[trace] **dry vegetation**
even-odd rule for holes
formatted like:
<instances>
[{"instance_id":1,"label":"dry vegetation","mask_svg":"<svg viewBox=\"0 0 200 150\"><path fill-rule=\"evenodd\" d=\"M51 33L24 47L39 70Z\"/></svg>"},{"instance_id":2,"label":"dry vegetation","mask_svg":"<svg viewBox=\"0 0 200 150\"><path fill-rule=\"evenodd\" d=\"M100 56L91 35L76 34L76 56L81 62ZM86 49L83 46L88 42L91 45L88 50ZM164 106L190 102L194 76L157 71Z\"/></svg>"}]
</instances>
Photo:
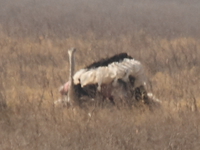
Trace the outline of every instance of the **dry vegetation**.
<instances>
[{"instance_id":1,"label":"dry vegetation","mask_svg":"<svg viewBox=\"0 0 200 150\"><path fill-rule=\"evenodd\" d=\"M199 2L194 0L190 1L182 0L167 1L161 0L127 0L123 1L117 0L74 0L17 0L13 2L0 0L0 126L0 150L60 150L64 149L71 150L81 149L94 150L120 150L127 149L142 150L146 149L159 150L172 150L176 149L185 150L200 150L200 118L199 114L200 104L200 33ZM68 79L68 60L67 49L74 46L79 50L76 55L77 65L77 70L100 58L122 52L127 52L145 65L149 79L149 89L163 102L162 107L152 112L144 108L130 110L125 107L118 109L114 107L108 109L92 108L92 117L88 116L86 111L82 110L73 111L62 107L55 107L53 102L59 98L58 87Z\"/></svg>"}]
</instances>

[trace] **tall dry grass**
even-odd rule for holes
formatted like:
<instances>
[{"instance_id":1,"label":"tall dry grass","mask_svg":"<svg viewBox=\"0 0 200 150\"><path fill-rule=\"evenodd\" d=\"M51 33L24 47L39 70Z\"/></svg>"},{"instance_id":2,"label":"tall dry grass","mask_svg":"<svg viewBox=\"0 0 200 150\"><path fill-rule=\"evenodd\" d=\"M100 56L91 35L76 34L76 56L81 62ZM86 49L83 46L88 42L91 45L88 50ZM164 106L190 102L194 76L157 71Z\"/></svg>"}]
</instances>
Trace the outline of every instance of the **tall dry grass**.
<instances>
[{"instance_id":1,"label":"tall dry grass","mask_svg":"<svg viewBox=\"0 0 200 150\"><path fill-rule=\"evenodd\" d=\"M123 36L118 39L107 39L95 40L95 35L90 34L84 38L75 38L71 37L64 40L55 40L38 38L38 42L28 38L17 39L1 34L1 62L0 66L1 70L1 103L7 103L7 108L1 108L0 122L1 130L1 149L107 149L192 149L199 149L199 112L193 112L195 106L194 100L200 109L199 80L198 75L200 71L199 64L199 40L191 38L180 38L172 40L160 39L153 39L143 33L138 33L135 40L131 35ZM107 109L92 108L87 111L79 110L75 112L62 107L58 108L54 106L53 102L59 98L58 87L68 79L68 63L67 48L75 45L78 50L76 57L78 69L104 56L110 56L121 51L125 51L140 61L145 65L149 79L149 90L153 92L162 102L162 107L151 112L145 109L131 110L123 108L119 110L115 108ZM91 117L87 116L87 112L92 113Z\"/></svg>"},{"instance_id":2,"label":"tall dry grass","mask_svg":"<svg viewBox=\"0 0 200 150\"><path fill-rule=\"evenodd\" d=\"M0 149L5 150L15 149L24 150L39 149L43 150L68 149L121 149L165 149L198 150L200 146L199 138L200 122L199 112L200 106L200 82L199 78L200 68L200 42L197 30L198 19L194 19L198 12L196 8L198 2L193 1L190 5L185 1L179 5L180 1L174 2L159 2L154 0L152 4L147 0L142 3L134 1L135 3L128 0L124 3L111 1L104 11L96 6L104 6L104 2L97 1L93 3L85 1L65 1L59 0L56 4L52 1L28 1L18 0L19 3L10 3L6 1L0 1L4 6L0 5L0 111ZM87 111L78 109L73 110L62 107L55 107L53 102L59 98L58 87L68 80L68 58L67 49L74 46L77 48L76 65L77 70L101 58L111 56L117 53L126 52L144 64L149 81L147 89L163 102L161 108L150 111L144 107L131 109L124 107L119 109L115 107L102 109L91 107ZM191 24L180 26L186 21L174 23L175 19L183 17L181 12L189 15ZM161 23L166 20L170 22L162 27ZM137 14L134 21L130 19L133 14ZM77 14L76 8L80 8L81 14ZM62 18L72 20L70 24ZM172 12L163 9L164 7L170 8ZM113 3L119 11L113 9ZM152 12L149 18L144 16ZM103 23L105 16L109 16ZM115 19L120 14L119 20ZM171 12L176 13L174 17ZM131 25L135 23L137 27ZM173 33L177 34L168 36ZM189 8L193 8L190 12Z\"/></svg>"}]
</instances>

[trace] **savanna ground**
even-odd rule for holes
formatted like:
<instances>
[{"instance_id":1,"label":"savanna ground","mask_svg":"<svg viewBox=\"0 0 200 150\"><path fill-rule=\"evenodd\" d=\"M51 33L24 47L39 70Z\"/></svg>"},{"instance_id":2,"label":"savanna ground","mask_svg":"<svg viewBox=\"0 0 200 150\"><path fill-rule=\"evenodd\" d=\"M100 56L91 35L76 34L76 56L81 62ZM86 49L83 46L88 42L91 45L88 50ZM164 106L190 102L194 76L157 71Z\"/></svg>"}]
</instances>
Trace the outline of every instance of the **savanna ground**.
<instances>
[{"instance_id":1,"label":"savanna ground","mask_svg":"<svg viewBox=\"0 0 200 150\"><path fill-rule=\"evenodd\" d=\"M167 1L157 0L127 0L123 1L117 0L73 0L22 0L10 1L0 0L0 127L0 150L7 150L74 150L78 149L97 150L121 150L125 149L142 150L148 149L157 150L171 150L175 149L186 150L200 150L200 118L199 114L200 104L200 25L199 10L200 2L194 0L190 1L182 0ZM76 60L76 70L81 68L101 58L122 52L127 52L136 59L142 62L146 68L146 72L149 79L149 90L162 101L162 106L153 111L143 108L126 109L126 107L105 109L95 108L90 118L84 110L73 111L64 107L55 107L53 102L61 97L58 92L58 87L68 80L68 55L67 50L72 47L77 47Z\"/></svg>"}]
</instances>

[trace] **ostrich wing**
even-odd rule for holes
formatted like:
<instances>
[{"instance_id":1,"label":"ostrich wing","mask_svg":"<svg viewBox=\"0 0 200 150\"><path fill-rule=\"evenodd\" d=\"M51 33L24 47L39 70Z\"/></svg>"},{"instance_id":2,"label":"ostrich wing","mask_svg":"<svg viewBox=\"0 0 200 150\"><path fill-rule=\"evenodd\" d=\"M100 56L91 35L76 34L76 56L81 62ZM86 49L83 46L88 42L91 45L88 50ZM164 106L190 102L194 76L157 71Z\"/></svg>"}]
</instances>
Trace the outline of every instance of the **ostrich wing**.
<instances>
[{"instance_id":1,"label":"ostrich wing","mask_svg":"<svg viewBox=\"0 0 200 150\"><path fill-rule=\"evenodd\" d=\"M75 85L80 83L80 78L82 74L83 74L88 70L86 69L82 69L78 71L78 73L77 71L73 77L74 81L74 83Z\"/></svg>"}]
</instances>

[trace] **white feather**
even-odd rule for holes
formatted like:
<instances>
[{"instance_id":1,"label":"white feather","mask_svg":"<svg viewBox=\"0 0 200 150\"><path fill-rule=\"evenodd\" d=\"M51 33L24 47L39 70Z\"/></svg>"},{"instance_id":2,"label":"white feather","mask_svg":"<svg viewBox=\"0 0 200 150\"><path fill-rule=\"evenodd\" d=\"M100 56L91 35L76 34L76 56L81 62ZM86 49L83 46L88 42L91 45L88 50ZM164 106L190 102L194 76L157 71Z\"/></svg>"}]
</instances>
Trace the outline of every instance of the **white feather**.
<instances>
[{"instance_id":1,"label":"white feather","mask_svg":"<svg viewBox=\"0 0 200 150\"><path fill-rule=\"evenodd\" d=\"M79 70L78 73L77 71L73 77L74 83L75 84L79 84L80 83L80 79L81 75L87 71L87 69L83 69Z\"/></svg>"},{"instance_id":2,"label":"white feather","mask_svg":"<svg viewBox=\"0 0 200 150\"><path fill-rule=\"evenodd\" d=\"M96 80L96 69L91 69L93 70L90 70L86 72L83 73L80 77L80 81L81 87L83 87L90 84L95 84L96 82L95 78Z\"/></svg>"},{"instance_id":3,"label":"white feather","mask_svg":"<svg viewBox=\"0 0 200 150\"><path fill-rule=\"evenodd\" d=\"M127 59L127 58L120 62L114 62L110 64L107 66L100 67L93 69L87 70L89 69L82 69L77 72L73 77L75 85L76 84L81 84L81 87L83 87L90 84L98 84L98 90L100 90L102 84L109 84L113 82L117 82L118 79L121 79L128 83L129 79L128 77L130 76L130 75L136 78L134 87L138 87L145 84L146 80L146 77L144 73L144 69L142 65L139 61L132 59Z\"/></svg>"}]
</instances>

